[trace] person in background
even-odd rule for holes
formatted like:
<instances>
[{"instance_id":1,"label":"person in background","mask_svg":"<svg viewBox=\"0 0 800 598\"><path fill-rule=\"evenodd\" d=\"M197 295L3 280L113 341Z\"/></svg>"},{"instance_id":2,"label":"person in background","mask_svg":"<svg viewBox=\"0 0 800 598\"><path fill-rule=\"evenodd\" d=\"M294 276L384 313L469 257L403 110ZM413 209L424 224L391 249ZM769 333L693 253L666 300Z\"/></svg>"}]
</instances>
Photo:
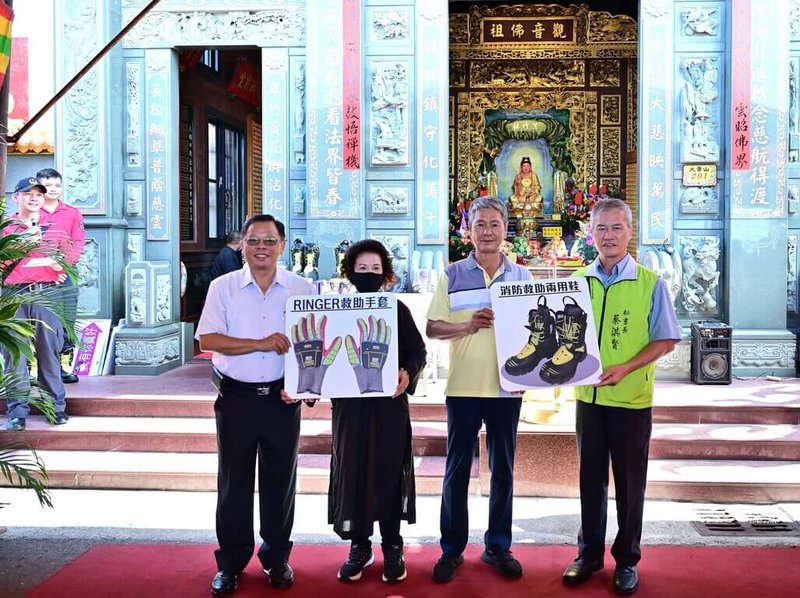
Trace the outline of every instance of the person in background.
<instances>
[{"instance_id":1,"label":"person in background","mask_svg":"<svg viewBox=\"0 0 800 598\"><path fill-rule=\"evenodd\" d=\"M35 177L21 179L17 184L12 196L20 210L11 218L17 222L2 230L3 235L28 233L37 247L11 267L7 277L3 282L3 291L25 294L33 292L44 293L46 299L52 293L59 293L53 300L60 303L61 296L57 289L68 279L63 267L53 257L63 258L69 251L67 240L53 227L48 228L41 225L42 211L46 189ZM65 388L61 378L60 354L63 344L64 331L56 313L43 302L40 295L37 301L21 305L14 318L33 322L35 327L33 342L37 358L38 385L44 396L54 404L55 418L52 422L58 425L67 423ZM8 419L5 429L12 431L20 431L25 429L30 408L26 397L30 396L30 382L27 357L20 355L7 400ZM4 347L0 347L7 365L10 359Z\"/></svg>"},{"instance_id":2,"label":"person in background","mask_svg":"<svg viewBox=\"0 0 800 598\"><path fill-rule=\"evenodd\" d=\"M565 570L561 581L570 586L582 584L595 572L603 568L607 519L609 456L614 475L617 515L619 529L611 549L616 565L613 584L616 594L629 595L636 591L639 584L637 565L641 557L641 539L649 447L652 428L652 406L656 360L672 351L682 335L665 281L653 272L635 262L626 249L632 235L632 214L627 204L621 199L602 199L594 205L591 216L591 230L599 256L590 265L576 272L574 276L585 276L589 287L603 368L599 384L576 387L576 436L578 449L581 523L578 539L578 556ZM628 330L623 334L619 333L620 324Z\"/></svg>"},{"instance_id":3,"label":"person in background","mask_svg":"<svg viewBox=\"0 0 800 598\"><path fill-rule=\"evenodd\" d=\"M408 394L413 394L420 373L425 365L426 353L425 345L408 308L398 299L397 306L397 330L389 334L397 334L399 371L398 382L390 396L365 398L361 397L332 399L332 449L330 482L328 496L328 520L341 538L351 542L349 557L338 571L338 578L344 581L355 581L361 578L363 569L374 561L371 539L374 521L379 523L383 556L383 581L391 583L405 579L407 575L400 532L401 520L415 523L415 490ZM341 272L360 293L374 293L395 282L391 256L385 246L369 238L350 245L343 258Z\"/></svg>"},{"instance_id":4,"label":"person in background","mask_svg":"<svg viewBox=\"0 0 800 598\"><path fill-rule=\"evenodd\" d=\"M240 269L242 266L242 253L241 248L242 234L238 231L232 231L227 235L226 242L226 246L220 250L215 259L210 270L211 280L213 280L224 274Z\"/></svg>"},{"instance_id":5,"label":"person in background","mask_svg":"<svg viewBox=\"0 0 800 598\"><path fill-rule=\"evenodd\" d=\"M296 479L300 426L300 404L289 397L284 389L284 356L290 348L290 342L285 333L285 303L289 296L311 294L313 288L309 282L277 265L285 247L285 225L267 213L249 218L243 227L244 251L249 266L223 275L211 282L196 334L201 350L213 352L213 380L218 392L215 409L219 458L216 530L219 546L215 553L218 571L211 584L212 595L224 595L236 590L239 576L254 554L253 509L256 461L258 465L260 532L263 541L257 555L272 587L286 588L294 582L294 573L288 562L292 546L290 538L294 520Z\"/></svg>"},{"instance_id":6,"label":"person in background","mask_svg":"<svg viewBox=\"0 0 800 598\"><path fill-rule=\"evenodd\" d=\"M36 178L46 189L40 226L47 227L49 233L61 236L65 239L67 249L64 259L74 267L83 253L85 245L85 230L83 217L80 210L62 201L63 189L63 182L61 174L52 168L46 168L37 172ZM74 331L77 317L78 289L69 276L60 287L62 305L69 329ZM64 345L61 349L61 355L71 355L75 348L69 334L64 333ZM63 383L76 383L80 380L76 374L60 369Z\"/></svg>"},{"instance_id":7,"label":"person in background","mask_svg":"<svg viewBox=\"0 0 800 598\"><path fill-rule=\"evenodd\" d=\"M489 287L496 282L529 281L532 274L524 267L511 263L499 250L507 234L508 219L506 205L496 197L487 195L474 200L469 211L469 227L474 250L464 259L449 265L440 279L427 314L427 337L450 340L450 363L446 387L447 425L447 451L440 518L442 555L433 568L433 580L442 583L450 582L464 560L462 554L468 541L468 486L478 434L482 424L486 424L486 437L491 475L489 498L489 526L484 536L485 548L480 559L498 570L504 577L519 578L523 569L510 550L512 535L513 472L517 430L522 397L512 397L500 387L496 345Z\"/></svg>"}]
</instances>

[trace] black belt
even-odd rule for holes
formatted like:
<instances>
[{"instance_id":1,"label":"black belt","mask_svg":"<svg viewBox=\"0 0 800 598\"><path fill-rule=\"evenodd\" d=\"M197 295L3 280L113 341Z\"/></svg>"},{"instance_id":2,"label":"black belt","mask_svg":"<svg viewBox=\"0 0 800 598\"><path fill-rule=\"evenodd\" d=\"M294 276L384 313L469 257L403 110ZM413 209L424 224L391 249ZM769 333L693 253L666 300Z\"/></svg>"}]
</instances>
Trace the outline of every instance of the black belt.
<instances>
[{"instance_id":1,"label":"black belt","mask_svg":"<svg viewBox=\"0 0 800 598\"><path fill-rule=\"evenodd\" d=\"M268 396L278 392L285 387L283 378L267 382L242 382L220 373L216 368L212 368L212 383L221 395L226 390L236 390L241 392L250 393L260 396Z\"/></svg>"},{"instance_id":2,"label":"black belt","mask_svg":"<svg viewBox=\"0 0 800 598\"><path fill-rule=\"evenodd\" d=\"M38 291L51 286L55 286L58 284L54 282L34 282L27 284L22 284L6 285L10 288L12 288L18 291L29 291L33 292Z\"/></svg>"}]
</instances>

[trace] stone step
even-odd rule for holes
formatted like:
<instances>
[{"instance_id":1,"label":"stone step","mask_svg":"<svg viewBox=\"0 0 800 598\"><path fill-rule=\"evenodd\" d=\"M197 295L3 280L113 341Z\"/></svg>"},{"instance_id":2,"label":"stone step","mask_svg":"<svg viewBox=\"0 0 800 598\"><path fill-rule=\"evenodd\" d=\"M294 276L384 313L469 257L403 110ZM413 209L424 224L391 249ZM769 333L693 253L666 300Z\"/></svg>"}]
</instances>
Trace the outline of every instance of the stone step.
<instances>
[{"instance_id":1,"label":"stone step","mask_svg":"<svg viewBox=\"0 0 800 598\"><path fill-rule=\"evenodd\" d=\"M52 426L41 416L28 417L26 430L21 432L0 431L0 443L13 440L25 443L37 450L131 451L169 453L213 453L217 452L215 422L212 418L72 417L66 425ZM442 422L412 422L412 454L419 456L444 456L446 451L446 424ZM300 453L329 453L331 449L331 432L329 420L301 420Z\"/></svg>"},{"instance_id":2,"label":"stone step","mask_svg":"<svg viewBox=\"0 0 800 598\"><path fill-rule=\"evenodd\" d=\"M163 454L147 452L42 451L38 452L45 463L49 474L48 486L54 488L134 489L199 491L215 491L217 457L209 453L181 453ZM706 502L749 503L798 502L800 498L800 462L781 462L726 460L656 460L649 462L647 495L650 499ZM298 463L298 493L327 493L330 456L323 454L301 454ZM515 494L519 496L544 496L577 497L577 470L573 470L557 484L547 484L540 480L529 480L517 474ZM439 495L441 491L445 457L429 457L414 457L416 486L418 495ZM488 494L488 478L479 477L479 465L477 457L473 463L469 492L475 494ZM614 496L613 475L610 484L610 496ZM9 485L3 479L0 487Z\"/></svg>"},{"instance_id":3,"label":"stone step","mask_svg":"<svg viewBox=\"0 0 800 598\"><path fill-rule=\"evenodd\" d=\"M48 473L48 486L54 488L130 489L200 491L216 491L217 457L213 453L180 453L65 451L42 450L37 452L45 463ZM298 492L304 493L325 494L328 490L330 454L300 454L298 461ZM414 458L416 491L420 495L439 495L441 491L444 468L444 456L418 456ZM478 459L474 458L469 492L475 495L478 491ZM4 480L0 480L0 486L9 485Z\"/></svg>"},{"instance_id":4,"label":"stone step","mask_svg":"<svg viewBox=\"0 0 800 598\"><path fill-rule=\"evenodd\" d=\"M188 418L72 417L68 425L52 426L40 416L28 417L27 428L24 432L0 431L0 441L6 439L25 442L37 450L71 450L216 453L215 421L210 418ZM793 461L800 455L800 427L787 425L735 424L654 424L650 455L652 459L727 459ZM568 425L535 425L522 422L518 428L518 453L531 457L521 462L530 465L540 462L545 456L550 463L567 463L572 461L575 453L574 430ZM413 455L442 456L446 455L446 422L416 421L411 423ZM331 445L330 420L302 420L300 446L301 453L329 453Z\"/></svg>"},{"instance_id":5,"label":"stone step","mask_svg":"<svg viewBox=\"0 0 800 598\"><path fill-rule=\"evenodd\" d=\"M77 395L68 397L68 411L71 415L115 417L214 417L213 406L215 395L131 396L109 397L87 396ZM743 404L711 405L690 405L676 404L656 405L653 409L653 419L655 423L718 424L773 424L800 425L800 405L763 405L748 403ZM444 398L412 397L410 401L411 418L415 421L446 421L446 409ZM302 406L302 419L331 419L331 404L329 400L320 400L312 407ZM552 404L540 403L538 411L552 413ZM0 413L5 413L5 400L0 399ZM561 419L566 424L574 422L574 416ZM573 405L567 402L566 409Z\"/></svg>"},{"instance_id":6,"label":"stone step","mask_svg":"<svg viewBox=\"0 0 800 598\"><path fill-rule=\"evenodd\" d=\"M723 503L746 503L759 504L800 501L800 461L718 460L650 459L648 466L648 481L646 494L649 499ZM518 452L515 474L515 496L567 497L574 498L579 497L578 488L577 463L575 459L557 474L550 474L546 471L536 476L530 476L530 470L522 471L520 467L520 455ZM482 460L481 466L480 487L487 488L488 472ZM609 496L614 497L613 474L609 472Z\"/></svg>"}]
</instances>

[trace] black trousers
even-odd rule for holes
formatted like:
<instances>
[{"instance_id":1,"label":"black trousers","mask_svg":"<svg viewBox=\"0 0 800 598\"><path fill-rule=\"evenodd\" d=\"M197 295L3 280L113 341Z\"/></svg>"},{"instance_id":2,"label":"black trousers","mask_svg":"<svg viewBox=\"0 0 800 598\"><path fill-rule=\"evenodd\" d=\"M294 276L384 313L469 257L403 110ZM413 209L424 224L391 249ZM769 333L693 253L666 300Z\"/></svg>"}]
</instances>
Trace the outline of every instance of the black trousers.
<instances>
[{"instance_id":1,"label":"black trousers","mask_svg":"<svg viewBox=\"0 0 800 598\"><path fill-rule=\"evenodd\" d=\"M652 409L629 409L596 405L577 401L576 414L576 434L579 458L579 476L581 511L581 527L578 538L579 555L588 560L600 559L604 555L608 504L609 456L614 477L618 524L619 528L610 552L619 566L636 565L641 557L641 537L649 448L652 426Z\"/></svg>"},{"instance_id":2,"label":"black trousers","mask_svg":"<svg viewBox=\"0 0 800 598\"><path fill-rule=\"evenodd\" d=\"M288 405L281 401L279 393L281 386L276 385L269 395L258 395L255 391L229 387L223 383L215 407L219 459L218 468L218 495L216 515L216 530L219 546L215 553L218 569L230 573L240 573L251 559L254 550L253 515L256 457L258 461L260 535L263 541L258 553L262 566L267 569L288 560L292 545L290 539L294 518L297 462L300 425L300 402Z\"/></svg>"}]
</instances>

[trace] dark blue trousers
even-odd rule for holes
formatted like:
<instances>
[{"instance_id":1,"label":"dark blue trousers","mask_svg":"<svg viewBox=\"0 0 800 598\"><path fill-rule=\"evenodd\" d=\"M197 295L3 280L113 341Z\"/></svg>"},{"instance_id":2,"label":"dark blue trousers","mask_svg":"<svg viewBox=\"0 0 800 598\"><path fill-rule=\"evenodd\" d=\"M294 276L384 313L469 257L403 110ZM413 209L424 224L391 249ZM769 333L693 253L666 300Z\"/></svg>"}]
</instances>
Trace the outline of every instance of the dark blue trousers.
<instances>
[{"instance_id":1,"label":"dark blue trousers","mask_svg":"<svg viewBox=\"0 0 800 598\"><path fill-rule=\"evenodd\" d=\"M516 437L522 398L476 398L446 397L448 432L446 465L443 487L440 517L441 538L440 543L444 555L455 556L461 554L467 545L469 528L468 515L468 490L471 468L481 425L485 423L489 466L491 474L489 501L489 526L484 536L485 546L496 550L507 551L511 545L514 458L516 443Z\"/></svg>"},{"instance_id":2,"label":"dark blue trousers","mask_svg":"<svg viewBox=\"0 0 800 598\"><path fill-rule=\"evenodd\" d=\"M581 510L581 527L578 538L580 556L588 560L600 559L604 554L607 519L609 468L610 457L614 479L618 524L619 528L611 550L612 555L619 566L636 565L641 557L641 538L649 449L652 426L652 409L629 409L604 406L576 401L576 434L579 458L579 475Z\"/></svg>"}]
</instances>

